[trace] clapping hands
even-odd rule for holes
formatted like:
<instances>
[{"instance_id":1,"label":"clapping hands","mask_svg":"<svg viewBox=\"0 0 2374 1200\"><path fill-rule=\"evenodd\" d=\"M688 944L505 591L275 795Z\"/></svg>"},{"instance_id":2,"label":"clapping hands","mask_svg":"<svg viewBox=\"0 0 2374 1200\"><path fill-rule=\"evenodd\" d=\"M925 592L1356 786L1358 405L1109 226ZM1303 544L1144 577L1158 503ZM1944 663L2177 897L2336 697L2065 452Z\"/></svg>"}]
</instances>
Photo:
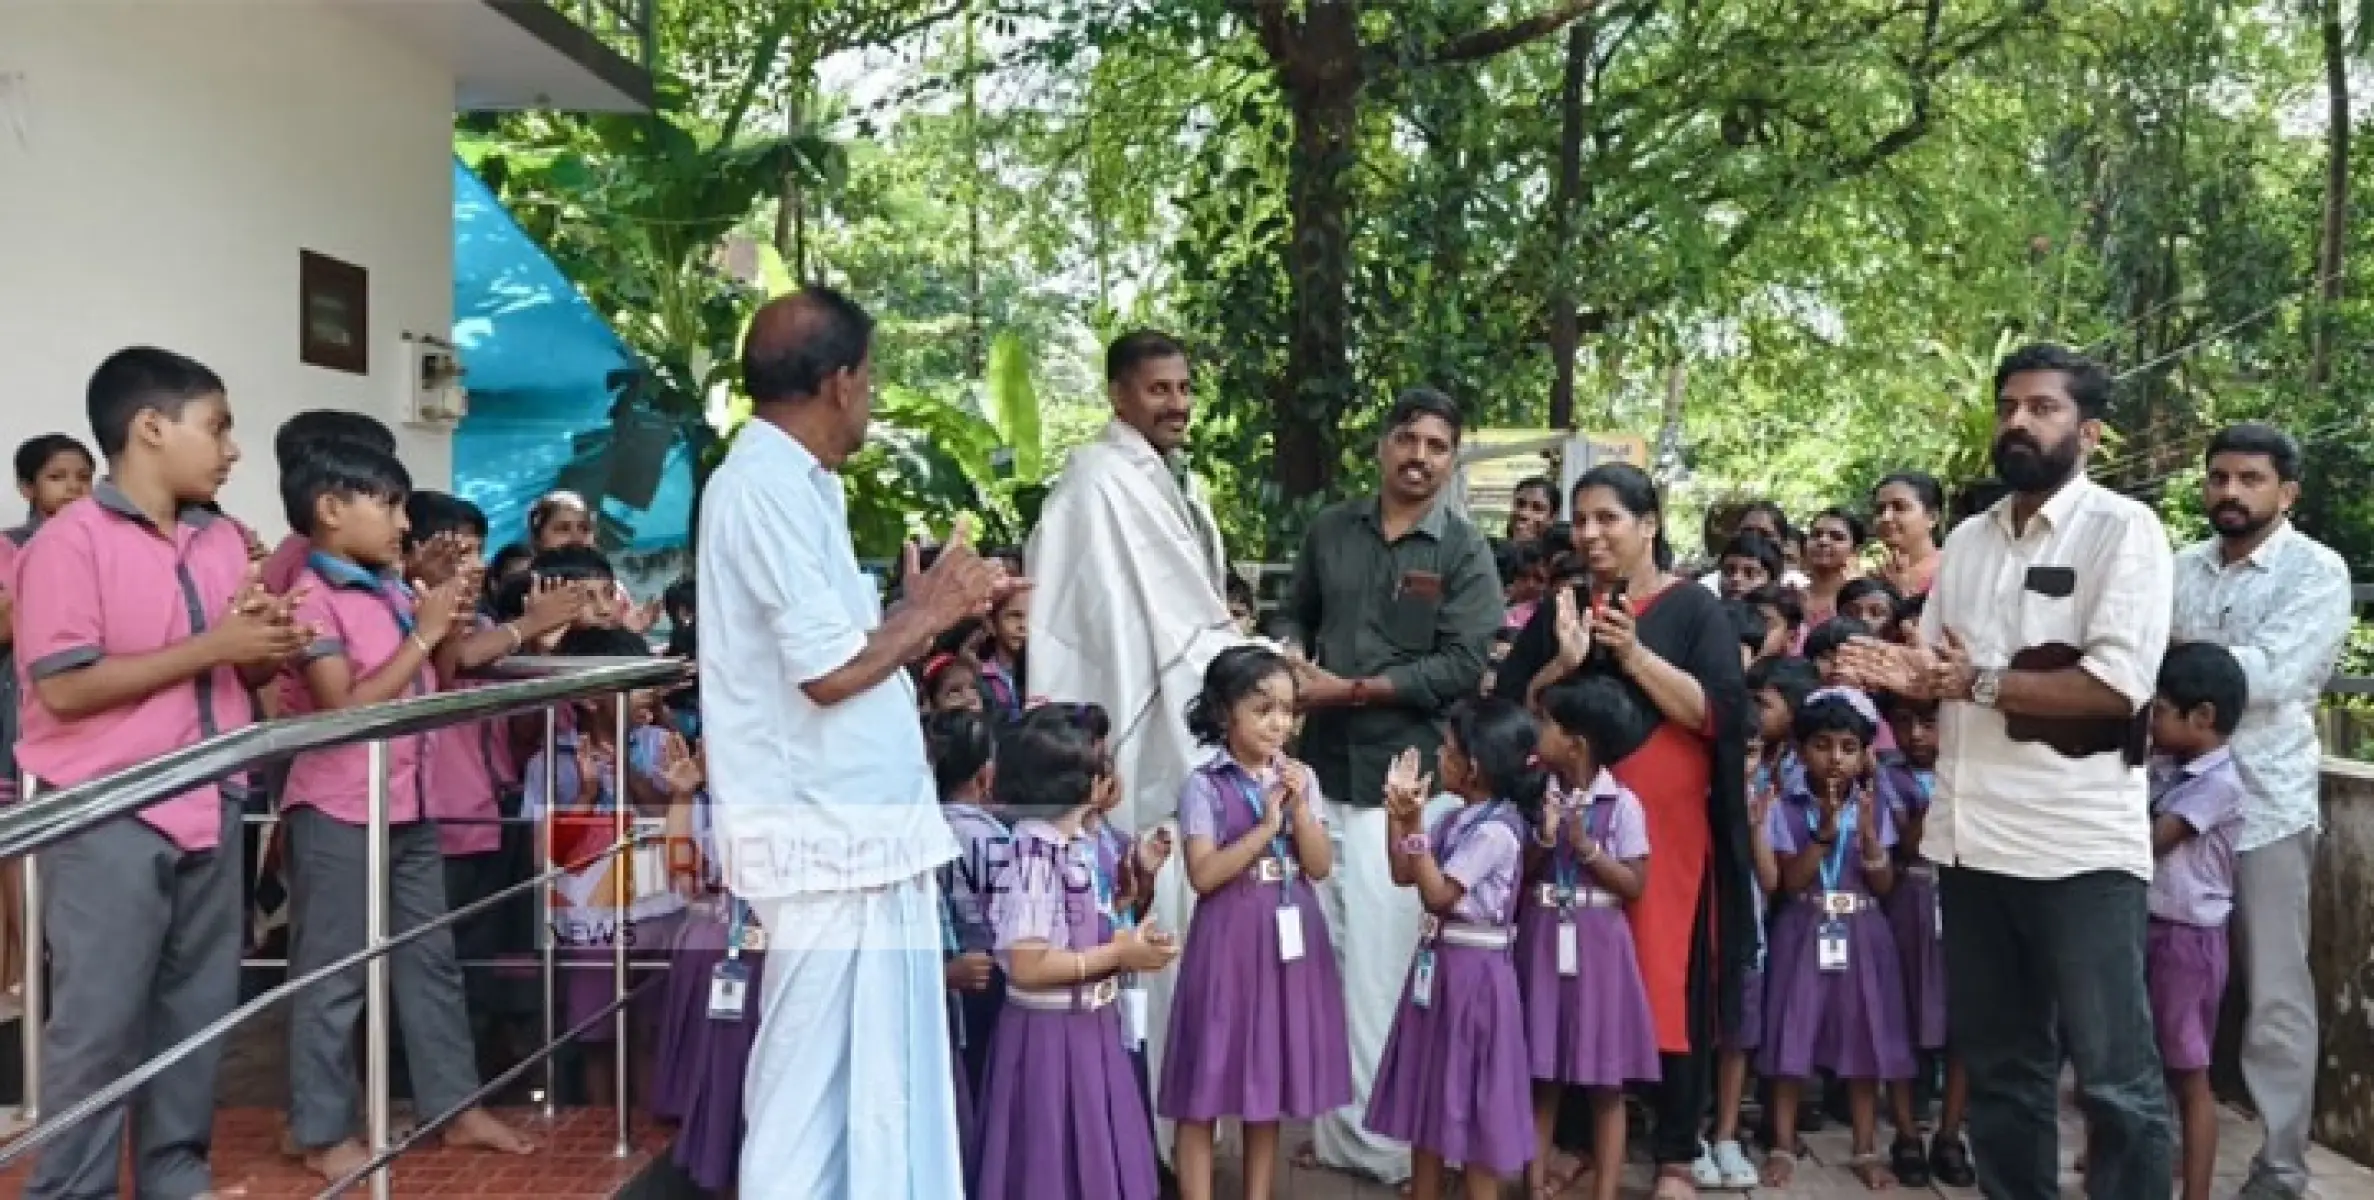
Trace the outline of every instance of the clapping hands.
<instances>
[{"instance_id":1,"label":"clapping hands","mask_svg":"<svg viewBox=\"0 0 2374 1200\"><path fill-rule=\"evenodd\" d=\"M1389 816L1398 823L1414 825L1421 815L1432 786L1432 775L1421 771L1422 761L1418 749L1406 748L1395 758L1388 772L1384 787L1384 804Z\"/></svg>"}]
</instances>

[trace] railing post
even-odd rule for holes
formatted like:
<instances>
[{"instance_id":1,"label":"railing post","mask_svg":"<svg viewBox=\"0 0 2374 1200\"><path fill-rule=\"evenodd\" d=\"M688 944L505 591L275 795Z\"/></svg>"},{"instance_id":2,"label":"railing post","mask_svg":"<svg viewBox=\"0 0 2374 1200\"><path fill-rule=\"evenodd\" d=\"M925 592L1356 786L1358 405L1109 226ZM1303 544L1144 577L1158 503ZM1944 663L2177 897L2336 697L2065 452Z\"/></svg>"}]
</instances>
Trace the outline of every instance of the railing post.
<instances>
[{"instance_id":1,"label":"railing post","mask_svg":"<svg viewBox=\"0 0 2374 1200\"><path fill-rule=\"evenodd\" d=\"M557 1037L556 934L553 924L552 882L548 880L535 890L542 999L542 1045L550 1047ZM544 810L535 825L538 877L549 874L554 866L552 814L557 801L557 706L545 707L542 744ZM543 1064L544 1082L542 1108L545 1118L553 1118L557 1112L558 1056L547 1054Z\"/></svg>"},{"instance_id":2,"label":"railing post","mask_svg":"<svg viewBox=\"0 0 2374 1200\"><path fill-rule=\"evenodd\" d=\"M374 1157L384 1154L390 1144L390 1095L391 1091L389 963L387 954L377 954L366 963L366 1036L367 1116L369 1147ZM389 858L388 742L379 739L368 743L366 879L366 945L381 948L388 938ZM372 1200L389 1200L391 1192L390 1172L384 1165L369 1177Z\"/></svg>"},{"instance_id":3,"label":"railing post","mask_svg":"<svg viewBox=\"0 0 2374 1200\"><path fill-rule=\"evenodd\" d=\"M29 1126L40 1120L40 1093L42 1085L42 1032L45 1021L46 995L45 942L38 852L24 855L21 863L23 948L21 954L24 976L20 1034L22 1047L20 1116ZM38 783L30 773L20 774L20 803L33 801Z\"/></svg>"},{"instance_id":4,"label":"railing post","mask_svg":"<svg viewBox=\"0 0 2374 1200\"><path fill-rule=\"evenodd\" d=\"M610 873L618 906L613 920L612 941L615 1000L613 1062L616 1115L616 1156L624 1160L632 1154L629 1108L630 1016L625 1000L629 992L629 923L640 881L631 880L636 856L630 840L632 833L628 743L630 731L629 711L632 693L618 693L615 706L613 807L615 840L618 848L612 859ZM622 881L630 885L622 888L614 886Z\"/></svg>"}]
</instances>

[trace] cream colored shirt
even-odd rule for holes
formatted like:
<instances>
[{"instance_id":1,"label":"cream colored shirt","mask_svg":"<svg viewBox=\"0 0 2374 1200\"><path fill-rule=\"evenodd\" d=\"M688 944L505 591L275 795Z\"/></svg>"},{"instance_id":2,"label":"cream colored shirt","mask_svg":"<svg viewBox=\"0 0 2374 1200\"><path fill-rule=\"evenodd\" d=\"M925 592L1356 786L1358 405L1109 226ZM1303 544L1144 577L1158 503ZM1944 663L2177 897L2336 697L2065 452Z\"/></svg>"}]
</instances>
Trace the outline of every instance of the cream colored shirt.
<instances>
[{"instance_id":1,"label":"cream colored shirt","mask_svg":"<svg viewBox=\"0 0 2374 1200\"><path fill-rule=\"evenodd\" d=\"M2003 668L2019 650L2053 642L2081 647L2080 668L2126 697L2139 710L2150 702L2170 624L2173 560L2164 530L2151 509L2081 478L2063 487L2016 533L2010 497L1953 530L1921 626L1933 644L1951 629L1981 668ZM2072 760L2041 744L2011 741L2001 712L1972 703L1942 705L1937 788L1923 838L1923 855L1938 863L2045 881L2110 869L2150 880L2153 870L2146 775L2115 752ZM2068 596L2040 592L2037 568L2066 568L2075 575Z\"/></svg>"}]
</instances>

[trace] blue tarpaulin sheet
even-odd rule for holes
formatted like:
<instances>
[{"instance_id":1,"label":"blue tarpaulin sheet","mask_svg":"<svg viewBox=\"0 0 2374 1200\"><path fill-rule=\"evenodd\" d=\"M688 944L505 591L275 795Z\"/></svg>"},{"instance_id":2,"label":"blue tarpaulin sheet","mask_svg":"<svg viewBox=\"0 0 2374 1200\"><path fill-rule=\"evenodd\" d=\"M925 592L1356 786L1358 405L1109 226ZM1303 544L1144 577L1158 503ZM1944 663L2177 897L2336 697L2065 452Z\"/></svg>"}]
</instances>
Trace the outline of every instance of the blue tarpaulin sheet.
<instances>
[{"instance_id":1,"label":"blue tarpaulin sheet","mask_svg":"<svg viewBox=\"0 0 2374 1200\"><path fill-rule=\"evenodd\" d=\"M609 451L615 401L612 374L636 366L634 356L583 296L473 172L457 159L454 163L454 343L462 354L471 409L452 439L455 492L484 509L490 523L489 547L524 540L526 511L571 467L595 462ZM668 449L660 482L647 509L633 509L614 497L603 500L605 525L632 531L623 550L641 555L684 545L688 535L693 494L691 453L680 436Z\"/></svg>"}]
</instances>

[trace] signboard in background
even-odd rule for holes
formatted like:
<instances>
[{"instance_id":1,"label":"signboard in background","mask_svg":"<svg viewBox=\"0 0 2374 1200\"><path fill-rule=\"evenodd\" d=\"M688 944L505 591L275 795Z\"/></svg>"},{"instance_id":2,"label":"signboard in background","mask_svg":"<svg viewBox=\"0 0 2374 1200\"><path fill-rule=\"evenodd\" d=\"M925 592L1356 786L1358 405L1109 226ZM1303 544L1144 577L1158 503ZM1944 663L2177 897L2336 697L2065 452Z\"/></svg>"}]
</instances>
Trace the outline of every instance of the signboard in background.
<instances>
[{"instance_id":1,"label":"signboard in background","mask_svg":"<svg viewBox=\"0 0 2374 1200\"><path fill-rule=\"evenodd\" d=\"M1482 530L1497 537L1505 528L1515 486L1527 478L1539 476L1556 479L1562 508L1575 480L1592 467L1607 462L1627 462L1647 469L1649 444L1643 439L1624 434L1602 433L1563 434L1539 429L1486 429L1470 431L1462 441L1459 477L1453 481L1453 501Z\"/></svg>"}]
</instances>

